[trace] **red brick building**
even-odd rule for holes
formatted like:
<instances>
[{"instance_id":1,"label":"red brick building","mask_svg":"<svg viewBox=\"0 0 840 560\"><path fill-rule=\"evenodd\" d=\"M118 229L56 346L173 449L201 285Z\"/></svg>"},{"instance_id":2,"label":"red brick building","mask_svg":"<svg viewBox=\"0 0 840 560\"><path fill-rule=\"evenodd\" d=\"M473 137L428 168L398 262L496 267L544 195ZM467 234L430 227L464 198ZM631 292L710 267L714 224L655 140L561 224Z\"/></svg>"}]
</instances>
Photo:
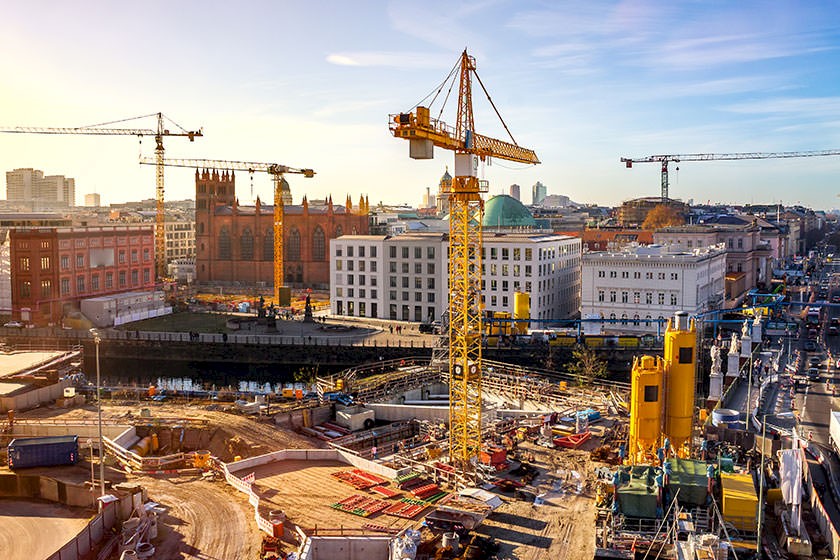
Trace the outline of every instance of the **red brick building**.
<instances>
[{"instance_id":1,"label":"red brick building","mask_svg":"<svg viewBox=\"0 0 840 560\"><path fill-rule=\"evenodd\" d=\"M153 290L155 285L154 266L154 243L153 226L123 226L32 228L11 229L10 234L10 251L12 308L13 318L28 321L37 325L58 324L69 312L78 310L82 299L123 292Z\"/></svg>"},{"instance_id":2,"label":"red brick building","mask_svg":"<svg viewBox=\"0 0 840 560\"><path fill-rule=\"evenodd\" d=\"M273 286L274 224L273 205L264 205L258 198L253 206L239 206L235 193L235 175L231 172L204 171L196 173L196 277L198 282L207 283ZM369 232L368 202L362 197L355 210L348 196L345 206L334 205L330 197L322 204L310 205L305 196L301 205L292 205L286 181L283 186L285 204L284 225L284 269L286 286L325 289L329 288L329 249L331 240L344 234L365 235Z\"/></svg>"}]
</instances>

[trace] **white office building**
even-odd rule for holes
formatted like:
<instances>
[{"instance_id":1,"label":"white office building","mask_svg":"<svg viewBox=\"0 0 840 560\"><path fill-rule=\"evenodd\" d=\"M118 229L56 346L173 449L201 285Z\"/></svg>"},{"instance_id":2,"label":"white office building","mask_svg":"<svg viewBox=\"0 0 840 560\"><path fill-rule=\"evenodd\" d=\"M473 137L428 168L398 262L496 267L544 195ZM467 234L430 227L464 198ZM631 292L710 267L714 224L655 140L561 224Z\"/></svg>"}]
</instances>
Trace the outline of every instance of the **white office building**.
<instances>
[{"instance_id":1,"label":"white office building","mask_svg":"<svg viewBox=\"0 0 840 560\"><path fill-rule=\"evenodd\" d=\"M656 320L671 317L679 310L694 314L722 307L724 295L724 280L726 272L726 247L722 244L686 250L681 248L656 245L646 246L632 246L621 252L594 252L583 254L582 261L581 313L583 318L600 317L619 321L604 324L603 328L610 332L657 332Z\"/></svg>"},{"instance_id":2,"label":"white office building","mask_svg":"<svg viewBox=\"0 0 840 560\"><path fill-rule=\"evenodd\" d=\"M374 317L384 319L422 322L438 319L447 307L448 265L447 261L448 235L439 233L416 233L397 236L341 236L331 243L331 313L337 315ZM485 312L513 312L513 294L518 291L531 293L531 318L549 321L575 316L579 308L581 243L579 238L541 233L485 233L483 245L482 295Z\"/></svg>"}]
</instances>

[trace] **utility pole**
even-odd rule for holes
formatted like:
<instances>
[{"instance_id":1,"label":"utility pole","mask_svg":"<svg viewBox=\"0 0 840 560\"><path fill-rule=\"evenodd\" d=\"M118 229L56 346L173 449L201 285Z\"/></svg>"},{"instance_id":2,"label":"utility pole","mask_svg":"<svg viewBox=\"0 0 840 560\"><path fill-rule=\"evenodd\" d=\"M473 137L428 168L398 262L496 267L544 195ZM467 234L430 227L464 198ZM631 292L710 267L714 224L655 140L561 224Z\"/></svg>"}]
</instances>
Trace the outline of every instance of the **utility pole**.
<instances>
[{"instance_id":1,"label":"utility pole","mask_svg":"<svg viewBox=\"0 0 840 560\"><path fill-rule=\"evenodd\" d=\"M97 403L98 422L99 454L100 488L100 496L104 496L105 492L104 455L104 451L102 427L101 387L100 364L99 350L101 339L99 332L95 329L90 329L95 345L96 375Z\"/></svg>"}]
</instances>

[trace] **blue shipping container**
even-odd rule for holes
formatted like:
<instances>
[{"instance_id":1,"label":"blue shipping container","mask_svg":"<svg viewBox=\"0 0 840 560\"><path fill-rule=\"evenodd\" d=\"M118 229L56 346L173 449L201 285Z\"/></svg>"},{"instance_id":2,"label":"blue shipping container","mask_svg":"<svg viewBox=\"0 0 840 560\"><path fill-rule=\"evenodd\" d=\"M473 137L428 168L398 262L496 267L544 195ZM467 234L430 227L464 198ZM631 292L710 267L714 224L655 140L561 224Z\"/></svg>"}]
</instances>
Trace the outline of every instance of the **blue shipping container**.
<instances>
[{"instance_id":1,"label":"blue shipping container","mask_svg":"<svg viewBox=\"0 0 840 560\"><path fill-rule=\"evenodd\" d=\"M11 441L8 446L8 460L10 469L33 467L72 465L79 460L78 435L67 436L42 437L30 438L17 438Z\"/></svg>"}]
</instances>

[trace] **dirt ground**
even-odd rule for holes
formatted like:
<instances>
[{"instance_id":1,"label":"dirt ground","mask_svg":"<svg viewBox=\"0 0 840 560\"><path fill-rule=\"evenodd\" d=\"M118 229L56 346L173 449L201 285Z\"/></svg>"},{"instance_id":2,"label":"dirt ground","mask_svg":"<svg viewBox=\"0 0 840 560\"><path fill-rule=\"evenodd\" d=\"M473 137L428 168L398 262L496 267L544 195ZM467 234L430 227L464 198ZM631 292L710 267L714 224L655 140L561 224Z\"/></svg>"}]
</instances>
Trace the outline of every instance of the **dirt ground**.
<instances>
[{"instance_id":1,"label":"dirt ground","mask_svg":"<svg viewBox=\"0 0 840 560\"><path fill-rule=\"evenodd\" d=\"M46 501L10 499L0 499L0 548L3 560L30 560L47 557L57 551L84 528L93 514L93 510L68 507Z\"/></svg>"},{"instance_id":2,"label":"dirt ground","mask_svg":"<svg viewBox=\"0 0 840 560\"><path fill-rule=\"evenodd\" d=\"M254 470L256 477L254 488L265 503L265 508L284 511L289 521L298 525L305 530L320 529L360 528L367 523L402 529L419 523L414 521L386 515L380 512L366 518L332 509L330 505L355 494L363 495L390 502L399 498L390 499L362 490L357 490L330 475L334 472L350 470L351 466L343 463L331 461L304 461L290 460L258 467Z\"/></svg>"},{"instance_id":3,"label":"dirt ground","mask_svg":"<svg viewBox=\"0 0 840 560\"><path fill-rule=\"evenodd\" d=\"M546 558L557 560L593 558L595 549L595 516L594 487L591 482L594 465L590 460L588 452L559 449L554 450L527 444L520 444L520 448L525 448L534 454L534 464L544 472L534 479L529 489L541 496L544 503L538 505L503 494L504 503L478 528L477 533L486 536L492 536L501 546L497 557L501 560L536 560Z\"/></svg>"},{"instance_id":4,"label":"dirt ground","mask_svg":"<svg viewBox=\"0 0 840 560\"><path fill-rule=\"evenodd\" d=\"M247 558L256 558L260 548L261 536L254 520L253 509L243 496L223 482L204 481L199 476L169 478L137 477L133 480L146 488L150 499L161 505L166 510L159 518L157 539L153 540L156 550L154 557L176 560L193 559L197 560Z\"/></svg>"}]
</instances>

